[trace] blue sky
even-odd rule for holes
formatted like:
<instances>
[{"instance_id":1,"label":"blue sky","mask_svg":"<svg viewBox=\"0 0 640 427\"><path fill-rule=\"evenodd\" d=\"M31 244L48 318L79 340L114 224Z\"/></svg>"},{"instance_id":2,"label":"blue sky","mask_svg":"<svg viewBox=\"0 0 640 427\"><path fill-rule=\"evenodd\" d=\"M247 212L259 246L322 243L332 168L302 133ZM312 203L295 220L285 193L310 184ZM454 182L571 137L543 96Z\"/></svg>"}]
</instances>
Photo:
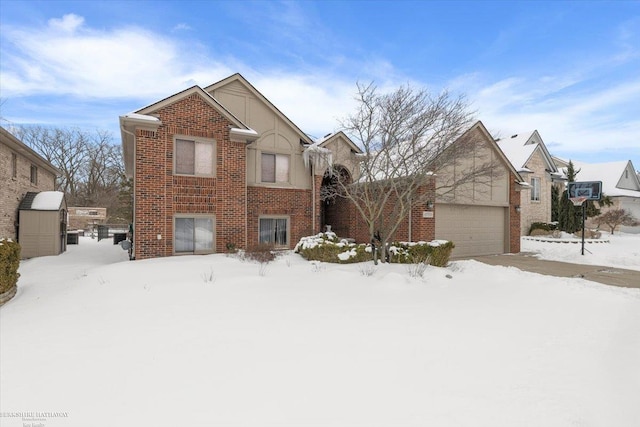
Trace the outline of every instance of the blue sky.
<instances>
[{"instance_id":1,"label":"blue sky","mask_svg":"<svg viewBox=\"0 0 640 427\"><path fill-rule=\"evenodd\" d=\"M307 133L318 137L338 129L338 119L353 111L356 82L373 82L384 91L406 84L466 94L471 107L491 132L502 137L537 129L553 155L589 162L631 160L640 169L640 1L561 2L419 1L319 1L289 2L265 1L149 1L127 2L107 1L47 2L2 0L0 7L0 89L2 125L37 123L65 127L112 130L115 142L119 142L118 117L198 83L202 88L238 71Z\"/></svg>"}]
</instances>

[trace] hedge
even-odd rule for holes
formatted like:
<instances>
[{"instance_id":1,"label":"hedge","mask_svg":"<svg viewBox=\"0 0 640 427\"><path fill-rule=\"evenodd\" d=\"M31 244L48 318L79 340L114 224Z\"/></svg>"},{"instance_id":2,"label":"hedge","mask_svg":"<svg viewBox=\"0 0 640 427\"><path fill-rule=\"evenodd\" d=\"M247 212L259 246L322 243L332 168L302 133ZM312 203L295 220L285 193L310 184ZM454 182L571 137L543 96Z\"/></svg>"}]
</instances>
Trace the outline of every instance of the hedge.
<instances>
[{"instance_id":1,"label":"hedge","mask_svg":"<svg viewBox=\"0 0 640 427\"><path fill-rule=\"evenodd\" d=\"M370 261L373 257L372 245L351 243L345 239L339 239L335 233L328 232L302 238L296 246L294 252L300 253L305 259L319 261L344 264ZM389 263L424 263L442 267L448 264L451 252L455 245L449 241L435 240L431 242L393 242L389 247Z\"/></svg>"},{"instance_id":2,"label":"hedge","mask_svg":"<svg viewBox=\"0 0 640 427\"><path fill-rule=\"evenodd\" d=\"M401 263L424 263L440 267L444 267L448 264L452 250L456 247L452 241L435 240L430 242L394 242L389 246L390 258L390 262Z\"/></svg>"},{"instance_id":3,"label":"hedge","mask_svg":"<svg viewBox=\"0 0 640 427\"><path fill-rule=\"evenodd\" d=\"M7 292L16 286L19 276L18 270L20 261L20 245L16 242L10 239L0 239L0 294Z\"/></svg>"},{"instance_id":4,"label":"hedge","mask_svg":"<svg viewBox=\"0 0 640 427\"><path fill-rule=\"evenodd\" d=\"M545 232L549 232L549 233L557 229L557 222L550 223L542 222L533 222L530 227L529 232L529 236L535 230L544 230Z\"/></svg>"}]
</instances>

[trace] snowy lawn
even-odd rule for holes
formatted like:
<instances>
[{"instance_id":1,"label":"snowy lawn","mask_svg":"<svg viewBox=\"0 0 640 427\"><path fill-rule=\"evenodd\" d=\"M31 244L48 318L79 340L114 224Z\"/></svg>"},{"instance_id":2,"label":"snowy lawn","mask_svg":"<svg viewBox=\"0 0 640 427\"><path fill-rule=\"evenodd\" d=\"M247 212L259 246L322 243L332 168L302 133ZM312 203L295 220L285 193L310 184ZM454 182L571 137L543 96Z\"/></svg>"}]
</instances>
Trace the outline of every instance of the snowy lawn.
<instances>
[{"instance_id":1,"label":"snowy lawn","mask_svg":"<svg viewBox=\"0 0 640 427\"><path fill-rule=\"evenodd\" d=\"M428 268L422 278L411 278L405 265L381 265L368 277L372 265L336 265L307 262L291 252L270 263L262 277L258 265L223 255L178 257L130 262L119 245L83 238L63 255L23 261L17 297L0 309L0 425L24 427L19 412L66 412L68 417L44 417L43 426L339 426L585 426L637 426L640 419L640 290L611 287L573 278L556 278L460 260L447 268ZM627 244L614 238L609 249ZM593 262L606 265L608 255Z\"/></svg>"},{"instance_id":2,"label":"snowy lawn","mask_svg":"<svg viewBox=\"0 0 640 427\"><path fill-rule=\"evenodd\" d=\"M538 258L548 260L581 264L600 265L627 269L640 270L640 234L617 233L613 234L603 231L602 238L610 241L610 243L589 243L585 242L585 255L581 255L581 238L570 238L558 239L558 243L542 242L522 239L521 251L535 253Z\"/></svg>"}]
</instances>

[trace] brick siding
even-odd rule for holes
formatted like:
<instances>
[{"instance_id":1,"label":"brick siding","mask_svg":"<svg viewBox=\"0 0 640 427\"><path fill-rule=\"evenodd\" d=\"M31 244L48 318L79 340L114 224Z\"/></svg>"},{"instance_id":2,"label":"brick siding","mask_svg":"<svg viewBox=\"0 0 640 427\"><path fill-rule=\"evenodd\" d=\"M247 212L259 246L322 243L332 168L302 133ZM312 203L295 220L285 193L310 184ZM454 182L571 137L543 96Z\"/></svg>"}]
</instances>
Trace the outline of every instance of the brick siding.
<instances>
[{"instance_id":1,"label":"brick siding","mask_svg":"<svg viewBox=\"0 0 640 427\"><path fill-rule=\"evenodd\" d=\"M365 221L353 203L346 199L339 198L325 206L325 223L331 225L332 230L340 237L346 237L355 239L358 243L368 243L371 239L371 234ZM411 236L409 236L409 217L405 218L400 224L395 233L390 240L409 241L432 241L435 237L435 211L433 218L423 218L423 211L427 210L425 206L416 206L411 213ZM421 191L429 192L423 199L433 201L435 198L435 180L431 179L426 188ZM387 204L387 208L384 217L389 218L395 203L391 202Z\"/></svg>"},{"instance_id":2,"label":"brick siding","mask_svg":"<svg viewBox=\"0 0 640 427\"><path fill-rule=\"evenodd\" d=\"M173 255L173 220L175 214L207 214L215 216L215 252L223 252L228 241L240 247L246 246L245 236L246 218L245 212L246 200L246 147L244 143L230 141L229 128L234 125L196 93L156 111L162 123L156 132L137 130L136 135L135 206L135 218L134 243L136 259ZM213 177L198 177L174 175L173 170L174 153L173 153L175 135L215 140L215 173Z\"/></svg>"},{"instance_id":3,"label":"brick siding","mask_svg":"<svg viewBox=\"0 0 640 427\"><path fill-rule=\"evenodd\" d=\"M0 145L0 183L0 207L0 238L10 238L17 241L16 229L18 218L18 207L24 196L28 192L52 191L55 190L55 175L41 167L38 167L37 184L32 184L30 180L31 165L33 164L29 159L12 150L2 142ZM17 175L14 179L12 175L12 153L17 153Z\"/></svg>"},{"instance_id":4,"label":"brick siding","mask_svg":"<svg viewBox=\"0 0 640 427\"><path fill-rule=\"evenodd\" d=\"M520 213L515 211L515 206L521 204L521 197L530 197L528 192L521 193L518 188L517 179L514 173L510 173L509 176L509 241L509 253L520 253L521 222Z\"/></svg>"}]
</instances>

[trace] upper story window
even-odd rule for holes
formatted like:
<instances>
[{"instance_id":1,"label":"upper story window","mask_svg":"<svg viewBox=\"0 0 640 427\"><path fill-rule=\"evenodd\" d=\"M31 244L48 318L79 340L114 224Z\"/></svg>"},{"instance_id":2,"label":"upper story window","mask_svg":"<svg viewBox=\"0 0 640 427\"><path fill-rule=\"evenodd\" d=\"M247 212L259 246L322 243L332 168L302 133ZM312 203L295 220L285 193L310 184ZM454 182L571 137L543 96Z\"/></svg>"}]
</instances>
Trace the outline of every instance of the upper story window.
<instances>
[{"instance_id":1,"label":"upper story window","mask_svg":"<svg viewBox=\"0 0 640 427\"><path fill-rule=\"evenodd\" d=\"M532 177L531 180L531 187L532 185L531 192L531 201L540 201L540 178Z\"/></svg>"},{"instance_id":2,"label":"upper story window","mask_svg":"<svg viewBox=\"0 0 640 427\"><path fill-rule=\"evenodd\" d=\"M17 155L16 153L12 153L11 162L11 177L13 178L17 178Z\"/></svg>"},{"instance_id":3,"label":"upper story window","mask_svg":"<svg viewBox=\"0 0 640 427\"><path fill-rule=\"evenodd\" d=\"M210 140L205 141L182 139L175 139L175 163L174 170L176 174L186 175L207 176L214 176L214 168L215 150L214 141Z\"/></svg>"},{"instance_id":4,"label":"upper story window","mask_svg":"<svg viewBox=\"0 0 640 427\"><path fill-rule=\"evenodd\" d=\"M289 182L290 156L281 154L262 153L261 162L261 181L263 182L278 183Z\"/></svg>"},{"instance_id":5,"label":"upper story window","mask_svg":"<svg viewBox=\"0 0 640 427\"><path fill-rule=\"evenodd\" d=\"M36 185L37 185L38 181L38 169L35 165L31 165L30 172L30 180L31 184Z\"/></svg>"}]
</instances>

